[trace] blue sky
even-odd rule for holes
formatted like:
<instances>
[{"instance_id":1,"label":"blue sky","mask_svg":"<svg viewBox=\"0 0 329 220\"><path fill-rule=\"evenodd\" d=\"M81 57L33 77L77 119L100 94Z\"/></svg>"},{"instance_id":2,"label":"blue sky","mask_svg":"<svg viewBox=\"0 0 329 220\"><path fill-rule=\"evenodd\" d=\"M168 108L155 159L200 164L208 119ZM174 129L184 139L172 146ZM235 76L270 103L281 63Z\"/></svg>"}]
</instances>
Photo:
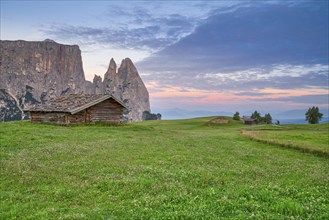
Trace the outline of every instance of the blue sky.
<instances>
[{"instance_id":1,"label":"blue sky","mask_svg":"<svg viewBox=\"0 0 329 220\"><path fill-rule=\"evenodd\" d=\"M328 1L315 1L124 1L1 1L1 31L0 35L2 40L15 40L19 39L40 41L49 38L63 44L77 44L81 47L86 77L91 80L95 74L103 76L112 57L119 63L124 57L130 57L135 63L150 93L152 109L159 110L170 108L180 108L192 110L231 111L251 111L255 109L265 112L277 112L292 109L306 109L314 104L323 109L328 109Z\"/></svg>"}]
</instances>

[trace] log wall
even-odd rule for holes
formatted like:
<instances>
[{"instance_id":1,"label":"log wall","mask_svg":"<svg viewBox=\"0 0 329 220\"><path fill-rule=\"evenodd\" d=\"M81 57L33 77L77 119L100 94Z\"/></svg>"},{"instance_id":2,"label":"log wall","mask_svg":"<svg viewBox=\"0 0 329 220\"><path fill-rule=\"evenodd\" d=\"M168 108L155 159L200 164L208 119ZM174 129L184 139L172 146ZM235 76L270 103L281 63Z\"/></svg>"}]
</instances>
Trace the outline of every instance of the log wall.
<instances>
[{"instance_id":1,"label":"log wall","mask_svg":"<svg viewBox=\"0 0 329 220\"><path fill-rule=\"evenodd\" d=\"M60 113L54 112L30 112L30 114L31 122L36 123L48 123L61 124L65 124L65 118L67 117L68 113L64 113L58 112Z\"/></svg>"},{"instance_id":2,"label":"log wall","mask_svg":"<svg viewBox=\"0 0 329 220\"><path fill-rule=\"evenodd\" d=\"M68 114L66 120L65 119L65 124L79 124L88 123L88 121L86 121L86 110L83 110L77 113L72 115L73 114Z\"/></svg>"},{"instance_id":3,"label":"log wall","mask_svg":"<svg viewBox=\"0 0 329 220\"><path fill-rule=\"evenodd\" d=\"M90 117L90 122L93 123L101 121L101 122L116 123L114 124L122 123L123 119L123 110L124 108L122 106L112 99L108 99L104 101L93 106L88 109L87 110L88 114L87 118Z\"/></svg>"}]
</instances>

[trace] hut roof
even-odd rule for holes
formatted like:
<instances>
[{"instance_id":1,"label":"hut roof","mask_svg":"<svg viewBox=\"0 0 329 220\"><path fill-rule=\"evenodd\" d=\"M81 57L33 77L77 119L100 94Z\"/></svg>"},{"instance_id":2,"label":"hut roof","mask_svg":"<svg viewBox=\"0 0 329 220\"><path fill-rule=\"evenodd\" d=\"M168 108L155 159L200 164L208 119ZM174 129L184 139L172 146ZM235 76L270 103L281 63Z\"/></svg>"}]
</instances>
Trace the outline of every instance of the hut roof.
<instances>
[{"instance_id":1,"label":"hut roof","mask_svg":"<svg viewBox=\"0 0 329 220\"><path fill-rule=\"evenodd\" d=\"M60 96L56 98L52 98L45 103L36 105L26 110L26 111L35 112L68 112L72 114L74 114L94 105L95 105L110 98L111 98L125 108L127 108L122 102L110 95L106 94L107 95L101 94L103 95L97 94L68 94L70 95Z\"/></svg>"},{"instance_id":2,"label":"hut roof","mask_svg":"<svg viewBox=\"0 0 329 220\"><path fill-rule=\"evenodd\" d=\"M246 122L252 122L257 120L255 119L254 119L249 116L243 116L243 120Z\"/></svg>"}]
</instances>

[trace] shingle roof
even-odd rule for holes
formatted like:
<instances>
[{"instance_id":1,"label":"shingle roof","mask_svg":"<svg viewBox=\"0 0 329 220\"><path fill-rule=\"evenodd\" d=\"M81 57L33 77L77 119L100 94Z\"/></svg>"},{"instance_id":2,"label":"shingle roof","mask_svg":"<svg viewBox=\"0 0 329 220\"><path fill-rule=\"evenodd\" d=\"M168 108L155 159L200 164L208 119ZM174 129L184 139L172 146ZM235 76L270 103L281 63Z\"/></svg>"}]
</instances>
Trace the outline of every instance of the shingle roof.
<instances>
[{"instance_id":1,"label":"shingle roof","mask_svg":"<svg viewBox=\"0 0 329 220\"><path fill-rule=\"evenodd\" d=\"M257 120L255 119L254 119L249 116L243 116L243 120L246 121L252 121L250 122L255 121Z\"/></svg>"},{"instance_id":2,"label":"shingle roof","mask_svg":"<svg viewBox=\"0 0 329 220\"><path fill-rule=\"evenodd\" d=\"M117 102L125 108L127 107L122 103L122 102L110 95L90 94L68 94L70 95L60 96L56 98L52 98L45 103L36 105L28 109L27 110L27 111L36 112L68 112L72 114L74 114L87 108L110 98L111 98Z\"/></svg>"}]
</instances>

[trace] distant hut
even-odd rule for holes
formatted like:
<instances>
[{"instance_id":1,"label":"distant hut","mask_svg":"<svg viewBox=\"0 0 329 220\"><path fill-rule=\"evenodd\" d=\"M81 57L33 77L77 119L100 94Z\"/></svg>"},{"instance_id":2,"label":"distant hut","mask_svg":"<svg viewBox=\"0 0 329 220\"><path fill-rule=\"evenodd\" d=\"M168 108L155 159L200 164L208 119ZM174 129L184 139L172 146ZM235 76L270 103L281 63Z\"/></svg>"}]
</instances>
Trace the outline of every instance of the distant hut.
<instances>
[{"instance_id":1,"label":"distant hut","mask_svg":"<svg viewBox=\"0 0 329 220\"><path fill-rule=\"evenodd\" d=\"M243 116L243 120L244 124L249 125L255 125L256 123L256 119L254 119L248 116Z\"/></svg>"},{"instance_id":2,"label":"distant hut","mask_svg":"<svg viewBox=\"0 0 329 220\"><path fill-rule=\"evenodd\" d=\"M55 98L51 99L46 103L37 105L28 109L32 123L49 123L69 125L70 124L92 124L96 122L101 122L117 124L123 122L123 111L128 108L120 101L110 95L102 95L74 94L69 94L71 95L62 96Z\"/></svg>"}]
</instances>

